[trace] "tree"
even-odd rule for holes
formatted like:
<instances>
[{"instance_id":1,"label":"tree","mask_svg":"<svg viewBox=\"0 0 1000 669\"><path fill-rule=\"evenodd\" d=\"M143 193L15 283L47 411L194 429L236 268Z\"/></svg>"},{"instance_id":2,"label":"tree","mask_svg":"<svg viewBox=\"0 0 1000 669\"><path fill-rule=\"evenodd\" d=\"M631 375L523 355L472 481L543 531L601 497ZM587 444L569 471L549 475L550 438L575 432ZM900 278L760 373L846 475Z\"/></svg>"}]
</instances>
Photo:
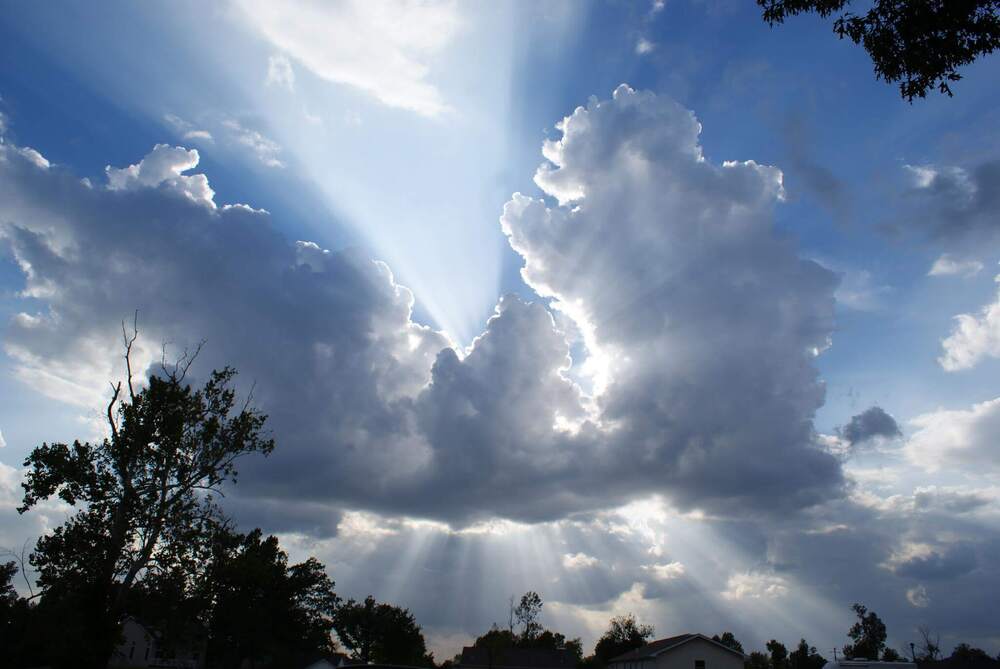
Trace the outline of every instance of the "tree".
<instances>
[{"instance_id":1,"label":"tree","mask_svg":"<svg viewBox=\"0 0 1000 669\"><path fill-rule=\"evenodd\" d=\"M712 640L722 644L727 647L742 653L744 652L742 644L736 639L734 633L726 631L721 634L723 635L713 635Z\"/></svg>"},{"instance_id":2,"label":"tree","mask_svg":"<svg viewBox=\"0 0 1000 669\"><path fill-rule=\"evenodd\" d=\"M521 638L528 640L532 639L540 633L542 629L541 625L537 621L543 605L541 598L536 591L530 591L522 595L520 602L514 612L515 617L518 623L521 627Z\"/></svg>"},{"instance_id":3,"label":"tree","mask_svg":"<svg viewBox=\"0 0 1000 669\"><path fill-rule=\"evenodd\" d=\"M881 661L888 662L898 662L903 660L902 655L896 650L890 647L886 647L882 653Z\"/></svg>"},{"instance_id":4,"label":"tree","mask_svg":"<svg viewBox=\"0 0 1000 669\"><path fill-rule=\"evenodd\" d=\"M609 622L609 627L595 645L594 654L603 664L607 664L610 659L634 649L642 647L654 634L654 629L651 625L638 624L634 615L630 613L612 618Z\"/></svg>"},{"instance_id":5,"label":"tree","mask_svg":"<svg viewBox=\"0 0 1000 669\"><path fill-rule=\"evenodd\" d=\"M352 654L353 658L363 663L392 664L418 666L433 666L433 656L427 653L423 635L412 614L407 610L384 603L378 603L371 595L359 603L352 599L340 606L334 617L334 626L339 639Z\"/></svg>"},{"instance_id":6,"label":"tree","mask_svg":"<svg viewBox=\"0 0 1000 669\"><path fill-rule=\"evenodd\" d=\"M847 633L854 643L844 646L843 653L848 659L863 658L875 660L879 657L884 647L887 635L886 626L875 612L870 612L863 604L856 603L851 607L858 619Z\"/></svg>"},{"instance_id":7,"label":"tree","mask_svg":"<svg viewBox=\"0 0 1000 669\"><path fill-rule=\"evenodd\" d=\"M967 643L963 642L956 646L952 652L951 658L964 663L969 663L981 660L991 660L990 656L983 649L976 647L972 647Z\"/></svg>"},{"instance_id":8,"label":"tree","mask_svg":"<svg viewBox=\"0 0 1000 669\"><path fill-rule=\"evenodd\" d=\"M763 9L763 18L772 26L783 23L787 17L814 11L823 18L838 14L833 27L839 38L847 37L867 51L873 61L876 77L887 82L898 82L902 97L912 102L915 97L923 98L933 87L951 97L952 92L949 84L961 80L958 68L1000 48L1000 0L874 0L866 14L858 15L846 10L852 0L756 0Z\"/></svg>"},{"instance_id":9,"label":"tree","mask_svg":"<svg viewBox=\"0 0 1000 669\"><path fill-rule=\"evenodd\" d=\"M745 669L770 669L770 661L767 655L758 651L752 651L745 662Z\"/></svg>"},{"instance_id":10,"label":"tree","mask_svg":"<svg viewBox=\"0 0 1000 669\"><path fill-rule=\"evenodd\" d=\"M111 399L105 410L110 436L99 443L45 444L33 450L24 463L27 468L21 513L53 495L79 510L54 532L39 539L30 561L38 571L42 600L61 603L75 631L66 631L66 639L79 635L75 666L104 669L118 641L129 598L138 580L167 571L196 569L220 515L212 499L224 482L236 479L236 459L251 452L270 453L275 443L261 435L266 417L249 406L250 398L236 411L236 396L231 384L236 372L229 368L213 371L206 385L195 391L184 379L197 354L184 356L173 367L161 362L160 375L151 376L147 388L136 392L130 356L138 331L126 336L123 324L127 385L113 383Z\"/></svg>"},{"instance_id":11,"label":"tree","mask_svg":"<svg viewBox=\"0 0 1000 669\"><path fill-rule=\"evenodd\" d=\"M313 557L292 566L274 536L264 537L258 528L243 536L224 529L218 532L213 542L213 556L204 581L203 599L208 602L209 659L217 666L229 669L264 664L277 667L301 665L317 654L335 650L331 635L339 600L322 564Z\"/></svg>"},{"instance_id":12,"label":"tree","mask_svg":"<svg viewBox=\"0 0 1000 669\"><path fill-rule=\"evenodd\" d=\"M935 661L940 658L941 653L940 648L940 636L933 634L929 627L922 625L917 628L921 638L921 643L917 646L919 650L918 659L925 661Z\"/></svg>"},{"instance_id":13,"label":"tree","mask_svg":"<svg viewBox=\"0 0 1000 669\"><path fill-rule=\"evenodd\" d=\"M810 646L803 637L798 644L797 648L789 654L789 662L791 669L821 669L827 662L826 658L819 654L815 646Z\"/></svg>"},{"instance_id":14,"label":"tree","mask_svg":"<svg viewBox=\"0 0 1000 669\"><path fill-rule=\"evenodd\" d=\"M773 639L767 642L766 647L770 655L770 665L772 669L788 669L789 665L788 652L784 644Z\"/></svg>"}]
</instances>

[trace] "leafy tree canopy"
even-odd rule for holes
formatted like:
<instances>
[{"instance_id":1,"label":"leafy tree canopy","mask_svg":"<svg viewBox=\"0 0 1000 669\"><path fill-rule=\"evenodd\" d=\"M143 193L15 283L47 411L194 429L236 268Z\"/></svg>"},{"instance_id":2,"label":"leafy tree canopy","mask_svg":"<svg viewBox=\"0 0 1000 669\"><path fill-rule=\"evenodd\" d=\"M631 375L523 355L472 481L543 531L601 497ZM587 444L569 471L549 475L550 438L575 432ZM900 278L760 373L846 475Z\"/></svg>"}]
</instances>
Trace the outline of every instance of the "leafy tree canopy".
<instances>
[{"instance_id":1,"label":"leafy tree canopy","mask_svg":"<svg viewBox=\"0 0 1000 669\"><path fill-rule=\"evenodd\" d=\"M654 634L654 628L649 625L637 623L635 616L631 613L611 618L608 628L595 645L594 654L604 665L612 658L645 645Z\"/></svg>"},{"instance_id":2,"label":"leafy tree canopy","mask_svg":"<svg viewBox=\"0 0 1000 669\"><path fill-rule=\"evenodd\" d=\"M957 69L1000 47L1000 0L873 0L867 12L858 15L848 10L852 0L756 0L763 9L763 19L772 25L784 22L787 17L810 12L825 18L835 14L834 31L840 38L846 37L863 46L873 60L876 77L887 82L898 82L902 97L910 101L917 97L924 98L929 90L936 88L942 93L952 96L950 84L961 80Z\"/></svg>"},{"instance_id":3,"label":"leafy tree canopy","mask_svg":"<svg viewBox=\"0 0 1000 669\"><path fill-rule=\"evenodd\" d=\"M418 666L434 666L433 656L427 652L424 637L412 614L408 610L385 603L380 603L369 595L362 603L352 599L340 606L334 618L334 625L338 638L351 653L353 658L364 663L391 664Z\"/></svg>"},{"instance_id":4,"label":"leafy tree canopy","mask_svg":"<svg viewBox=\"0 0 1000 669\"><path fill-rule=\"evenodd\" d=\"M721 634L723 635L713 635L712 639L717 642L718 642L727 647L742 653L744 652L742 644L736 639L734 633L726 631Z\"/></svg>"},{"instance_id":5,"label":"leafy tree canopy","mask_svg":"<svg viewBox=\"0 0 1000 669\"><path fill-rule=\"evenodd\" d=\"M110 436L99 443L45 444L34 449L23 463L28 470L24 483L23 513L45 498L56 497L79 510L61 526L39 540L29 560L37 570L41 597L79 623L80 645L76 666L104 669L118 640L130 593L141 579L195 572L202 563L220 514L212 498L224 482L236 479L236 459L251 452L270 453L275 443L261 434L266 417L249 406L249 399L239 408L231 384L236 372L229 368L212 372L202 389L193 389L184 379L195 357L186 355L174 366L161 365L161 374L152 376L144 389L136 391L129 356L138 331L127 337L123 326L128 385L114 384L106 412Z\"/></svg>"},{"instance_id":6,"label":"leafy tree canopy","mask_svg":"<svg viewBox=\"0 0 1000 669\"><path fill-rule=\"evenodd\" d=\"M876 613L867 609L864 605L856 603L851 607L858 619L847 633L854 643L843 646L843 653L848 659L863 658L874 660L879 658L885 645L887 635L886 626Z\"/></svg>"}]
</instances>

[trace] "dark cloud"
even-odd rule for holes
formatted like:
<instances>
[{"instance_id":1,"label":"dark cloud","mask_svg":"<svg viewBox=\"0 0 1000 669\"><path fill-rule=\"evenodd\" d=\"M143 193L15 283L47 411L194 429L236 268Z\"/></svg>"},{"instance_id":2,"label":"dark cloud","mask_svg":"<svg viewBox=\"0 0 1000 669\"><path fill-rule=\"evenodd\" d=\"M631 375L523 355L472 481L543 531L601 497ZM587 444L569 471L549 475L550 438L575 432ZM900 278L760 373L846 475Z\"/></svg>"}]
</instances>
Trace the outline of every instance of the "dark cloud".
<instances>
[{"instance_id":1,"label":"dark cloud","mask_svg":"<svg viewBox=\"0 0 1000 669\"><path fill-rule=\"evenodd\" d=\"M970 545L964 544L949 547L945 552L933 550L925 554L917 554L901 560L893 566L893 570L896 575L920 580L947 580L969 573L977 566L977 559L975 551Z\"/></svg>"},{"instance_id":2,"label":"dark cloud","mask_svg":"<svg viewBox=\"0 0 1000 669\"><path fill-rule=\"evenodd\" d=\"M981 253L983 244L995 245L1000 239L1000 161L986 161L969 169L952 166L924 165L906 165L911 185L904 194L907 205L907 222L899 225L901 229L913 228L934 242L961 255Z\"/></svg>"},{"instance_id":3,"label":"dark cloud","mask_svg":"<svg viewBox=\"0 0 1000 669\"><path fill-rule=\"evenodd\" d=\"M852 417L849 422L839 429L840 436L852 446L856 446L877 437L891 439L902 435L900 428L894 418L878 406L873 406L863 412Z\"/></svg>"}]
</instances>

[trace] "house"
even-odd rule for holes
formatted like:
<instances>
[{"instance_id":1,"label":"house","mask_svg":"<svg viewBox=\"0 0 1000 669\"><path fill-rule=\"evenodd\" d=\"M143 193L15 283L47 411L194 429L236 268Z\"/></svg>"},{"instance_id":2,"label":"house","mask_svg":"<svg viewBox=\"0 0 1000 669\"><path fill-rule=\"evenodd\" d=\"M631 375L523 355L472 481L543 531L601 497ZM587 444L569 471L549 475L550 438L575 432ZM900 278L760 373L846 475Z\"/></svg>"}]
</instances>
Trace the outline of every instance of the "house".
<instances>
[{"instance_id":1,"label":"house","mask_svg":"<svg viewBox=\"0 0 1000 669\"><path fill-rule=\"evenodd\" d=\"M917 669L917 664L912 662L905 661L893 662L859 659L841 659L833 661L829 661L824 665L823 669Z\"/></svg>"},{"instance_id":2,"label":"house","mask_svg":"<svg viewBox=\"0 0 1000 669\"><path fill-rule=\"evenodd\" d=\"M463 647L461 661L456 665L456 669L574 669L577 664L577 656L569 649L540 649L511 647L494 649L482 647Z\"/></svg>"},{"instance_id":3,"label":"house","mask_svg":"<svg viewBox=\"0 0 1000 669\"><path fill-rule=\"evenodd\" d=\"M654 641L639 648L611 659L608 663L608 669L744 669L744 654L701 634L684 634Z\"/></svg>"},{"instance_id":4,"label":"house","mask_svg":"<svg viewBox=\"0 0 1000 669\"><path fill-rule=\"evenodd\" d=\"M305 666L305 669L338 669L346 666L352 663L346 654L340 653L330 653L316 658Z\"/></svg>"},{"instance_id":5,"label":"house","mask_svg":"<svg viewBox=\"0 0 1000 669\"><path fill-rule=\"evenodd\" d=\"M161 635L153 628L143 624L134 618L128 617L123 624L122 639L109 662L109 667L116 668L202 669L204 665L206 638L202 632L193 628L184 640L168 648L161 642Z\"/></svg>"}]
</instances>

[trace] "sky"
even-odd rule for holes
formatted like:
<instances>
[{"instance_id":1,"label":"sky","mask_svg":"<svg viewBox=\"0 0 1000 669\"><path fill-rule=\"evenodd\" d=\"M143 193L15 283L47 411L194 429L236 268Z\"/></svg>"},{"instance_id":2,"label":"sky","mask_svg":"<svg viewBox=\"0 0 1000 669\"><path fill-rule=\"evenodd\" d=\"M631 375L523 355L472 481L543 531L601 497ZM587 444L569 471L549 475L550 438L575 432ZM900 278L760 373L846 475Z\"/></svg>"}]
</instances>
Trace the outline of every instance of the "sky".
<instances>
[{"instance_id":1,"label":"sky","mask_svg":"<svg viewBox=\"0 0 1000 669\"><path fill-rule=\"evenodd\" d=\"M318 556L345 597L370 595L410 608L440 660L505 618L508 597L535 589L544 601L542 623L592 647L612 615L631 612L662 636L732 630L748 650L804 637L827 656L848 641L852 602L863 602L887 622L890 645L905 652L922 624L940 634L945 651L962 641L1000 652L1000 486L1000 267L1000 92L995 54L962 69L953 99L935 94L911 104L875 76L864 50L835 38L828 21L800 16L772 30L749 0L482 2L67 2L2 4L0 34L0 546L17 548L59 525L72 510L54 501L18 516L23 458L40 443L103 438L108 382L122 377L121 323L138 311L137 362L143 371L204 341L191 378L231 364L267 419L278 446L269 458L246 458L223 507L240 525L277 534L294 559Z\"/></svg>"}]
</instances>

